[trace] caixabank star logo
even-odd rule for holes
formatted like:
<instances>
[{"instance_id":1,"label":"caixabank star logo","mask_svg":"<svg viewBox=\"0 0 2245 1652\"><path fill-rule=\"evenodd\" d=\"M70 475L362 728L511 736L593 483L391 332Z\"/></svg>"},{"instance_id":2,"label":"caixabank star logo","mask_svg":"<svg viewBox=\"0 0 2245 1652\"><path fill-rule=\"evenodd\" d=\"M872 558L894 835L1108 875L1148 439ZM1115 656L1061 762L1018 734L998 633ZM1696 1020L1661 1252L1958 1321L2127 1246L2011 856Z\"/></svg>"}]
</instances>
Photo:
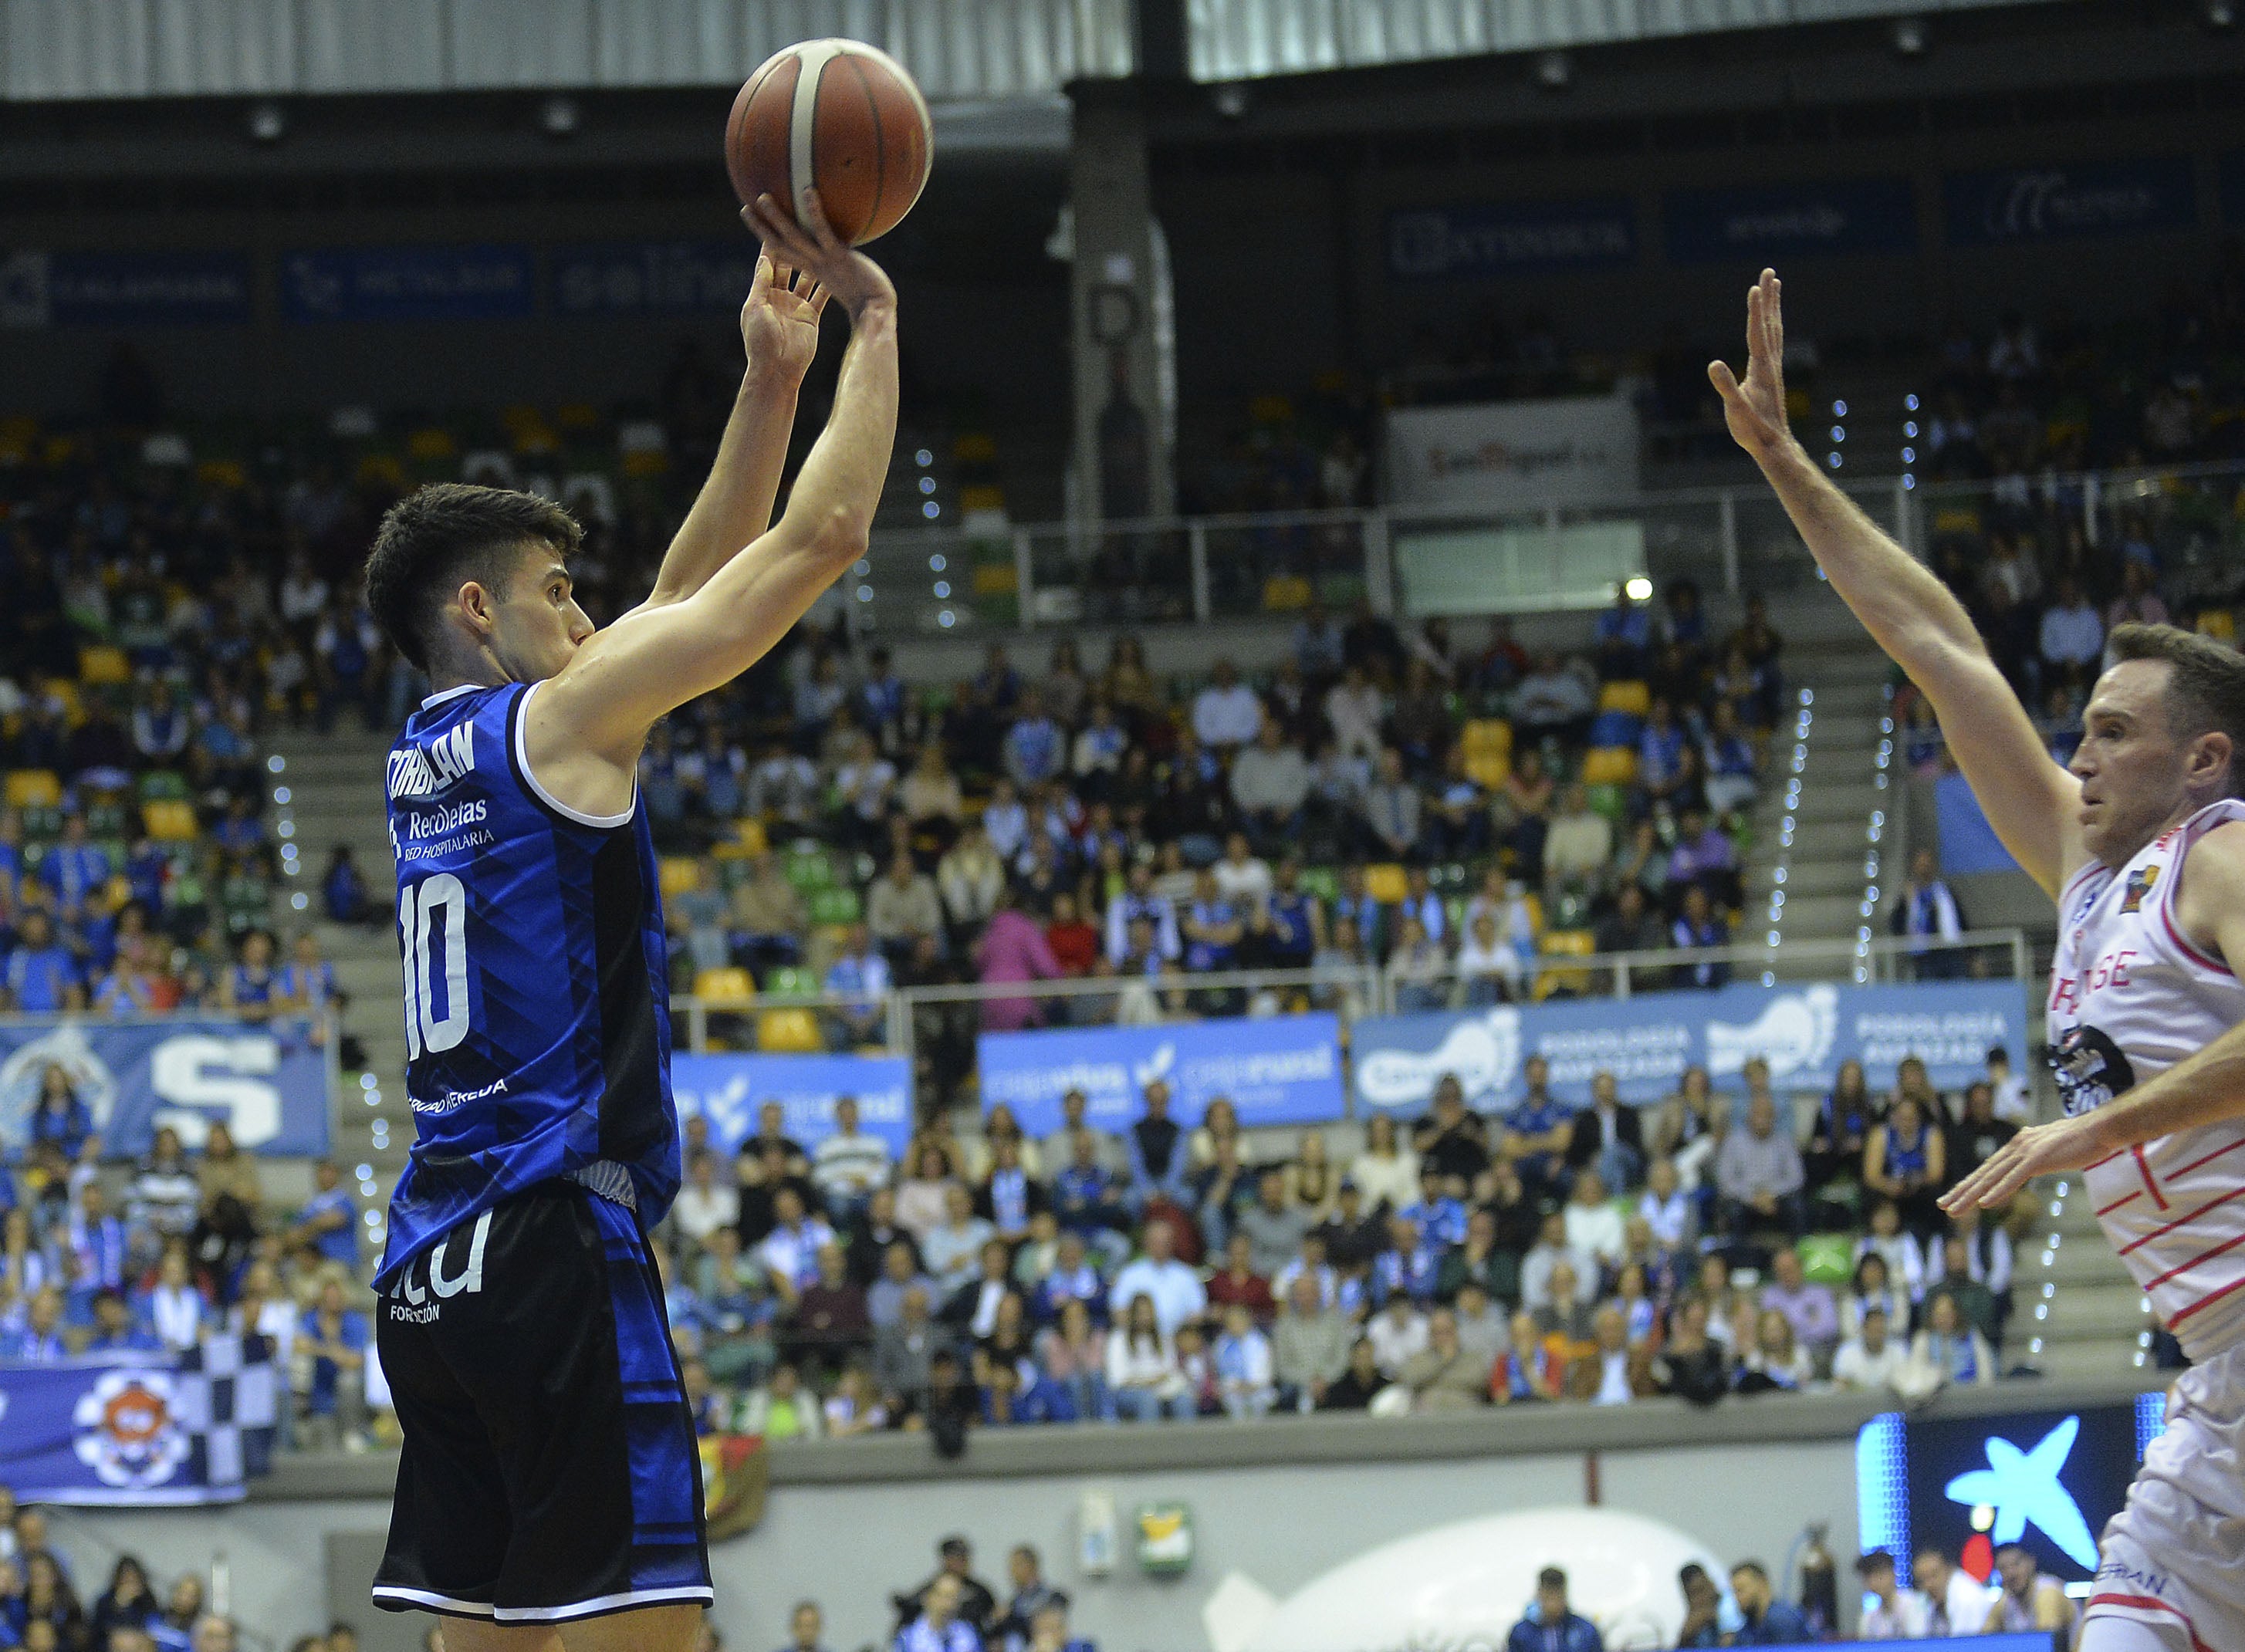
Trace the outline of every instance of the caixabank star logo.
<instances>
[{"instance_id":1,"label":"caixabank star logo","mask_svg":"<svg viewBox=\"0 0 2245 1652\"><path fill-rule=\"evenodd\" d=\"M191 1453L191 1437L180 1420L178 1398L171 1376L158 1371L118 1371L105 1374L78 1402L72 1413L77 1457L106 1486L143 1491L169 1483Z\"/></svg>"}]
</instances>

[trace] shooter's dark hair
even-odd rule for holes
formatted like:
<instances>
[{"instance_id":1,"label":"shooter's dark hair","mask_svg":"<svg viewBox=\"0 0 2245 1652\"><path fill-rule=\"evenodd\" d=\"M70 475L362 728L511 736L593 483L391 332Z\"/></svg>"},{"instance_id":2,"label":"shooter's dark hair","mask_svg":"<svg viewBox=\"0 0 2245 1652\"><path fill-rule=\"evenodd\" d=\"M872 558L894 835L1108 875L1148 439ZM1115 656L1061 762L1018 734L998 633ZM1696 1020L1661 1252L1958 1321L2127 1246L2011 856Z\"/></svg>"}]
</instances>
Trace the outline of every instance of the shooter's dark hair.
<instances>
[{"instance_id":1,"label":"shooter's dark hair","mask_svg":"<svg viewBox=\"0 0 2245 1652\"><path fill-rule=\"evenodd\" d=\"M367 604L378 626L407 660L426 671L436 617L464 581L472 579L501 592L514 555L528 545L543 544L564 559L574 553L581 542L582 528L564 507L533 493L473 484L444 483L424 486L392 506L382 521L366 567Z\"/></svg>"},{"instance_id":2,"label":"shooter's dark hair","mask_svg":"<svg viewBox=\"0 0 2245 1652\"><path fill-rule=\"evenodd\" d=\"M2228 795L2245 795L2245 655L2208 637L2170 626L2127 622L2112 628L2104 660L2106 667L2135 659L2164 661L2173 668L2165 699L2171 731L2178 739L2187 740L2212 731L2228 735L2232 748Z\"/></svg>"}]
</instances>

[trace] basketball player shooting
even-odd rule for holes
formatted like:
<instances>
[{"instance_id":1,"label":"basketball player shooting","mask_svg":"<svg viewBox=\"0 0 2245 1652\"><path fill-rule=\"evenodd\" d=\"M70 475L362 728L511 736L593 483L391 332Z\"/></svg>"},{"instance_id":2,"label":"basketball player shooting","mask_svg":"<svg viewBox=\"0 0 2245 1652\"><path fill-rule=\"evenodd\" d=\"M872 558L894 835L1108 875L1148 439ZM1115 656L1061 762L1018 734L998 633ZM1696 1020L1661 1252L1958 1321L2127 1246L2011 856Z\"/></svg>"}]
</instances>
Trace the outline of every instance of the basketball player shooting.
<instances>
[{"instance_id":1,"label":"basketball player shooting","mask_svg":"<svg viewBox=\"0 0 2245 1652\"><path fill-rule=\"evenodd\" d=\"M686 1652L711 1598L695 1438L648 1233L663 1218L681 1181L656 861L635 768L650 727L680 705L730 681L763 654L863 552L891 457L898 404L897 301L884 273L832 234L812 193L797 227L762 194L743 213L764 243L742 322L749 369L711 471L642 605L599 629L573 599L567 562L580 530L561 507L525 493L446 484L421 490L388 513L368 564L369 606L400 651L430 674L432 689L387 759L416 1148L395 1192L378 1290L377 1346L404 1435L390 1536L372 1593L377 1606L445 1614L453 1652ZM783 514L767 531L802 381L829 301L847 310L851 329L830 419L803 465Z\"/></svg>"},{"instance_id":2,"label":"basketball player shooting","mask_svg":"<svg viewBox=\"0 0 2245 1652\"><path fill-rule=\"evenodd\" d=\"M1734 437L1760 465L1834 588L1934 706L1950 750L2011 856L2058 902L2060 927L2047 1012L2049 1045L2067 1117L2026 1131L1943 1202L2000 1206L2034 1175L2077 1170L2116 1249L2194 1363L2170 1395L2167 1429L2150 1447L2125 1508L2107 1526L2079 1652L2199 1652L2245 1642L2245 658L2169 626L2119 625L2084 716L2084 740L2068 768L2057 766L1951 592L1847 498L1787 429L1780 282L1766 269L1748 295L1748 365L1742 383L1719 361L1708 369Z\"/></svg>"}]
</instances>

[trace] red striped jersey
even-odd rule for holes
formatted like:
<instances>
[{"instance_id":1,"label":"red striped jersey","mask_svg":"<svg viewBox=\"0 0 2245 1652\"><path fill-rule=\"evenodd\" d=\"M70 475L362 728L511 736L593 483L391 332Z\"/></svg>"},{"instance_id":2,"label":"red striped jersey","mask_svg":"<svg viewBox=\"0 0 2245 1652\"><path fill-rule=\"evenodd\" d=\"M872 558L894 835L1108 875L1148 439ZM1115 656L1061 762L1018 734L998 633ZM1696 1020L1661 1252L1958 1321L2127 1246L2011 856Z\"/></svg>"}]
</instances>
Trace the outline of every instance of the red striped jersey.
<instances>
[{"instance_id":1,"label":"red striped jersey","mask_svg":"<svg viewBox=\"0 0 2245 1652\"><path fill-rule=\"evenodd\" d=\"M2046 1012L2052 1057L2068 1114L2091 1110L2200 1050L2245 1019L2245 991L2228 965L2190 944L2174 917L2174 904L2189 846L2218 824L2245 818L2245 802L2214 802L2155 839L2118 870L2093 863L2077 872L2059 896L2060 925ZM2159 1314L2194 1361L2203 1361L2238 1340L2245 1330L2245 1120L2170 1134L2111 1156L2087 1172L2086 1188L2107 1237Z\"/></svg>"}]
</instances>

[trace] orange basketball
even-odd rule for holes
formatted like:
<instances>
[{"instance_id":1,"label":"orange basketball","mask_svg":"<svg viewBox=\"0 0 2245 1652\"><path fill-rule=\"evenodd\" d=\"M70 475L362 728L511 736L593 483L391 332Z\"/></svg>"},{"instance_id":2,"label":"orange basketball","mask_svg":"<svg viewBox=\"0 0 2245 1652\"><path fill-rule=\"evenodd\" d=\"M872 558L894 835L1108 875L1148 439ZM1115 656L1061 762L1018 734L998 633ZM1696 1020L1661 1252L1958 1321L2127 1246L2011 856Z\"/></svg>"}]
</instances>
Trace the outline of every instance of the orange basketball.
<instances>
[{"instance_id":1,"label":"orange basketball","mask_svg":"<svg viewBox=\"0 0 2245 1652\"><path fill-rule=\"evenodd\" d=\"M933 159L932 122L926 101L907 72L886 53L856 40L830 38L797 44L772 56L748 79L736 98L728 125L725 155L733 186L744 205L767 193L799 220L803 192L815 186L834 233L852 244L863 244L887 232L904 218L925 187Z\"/></svg>"}]
</instances>

